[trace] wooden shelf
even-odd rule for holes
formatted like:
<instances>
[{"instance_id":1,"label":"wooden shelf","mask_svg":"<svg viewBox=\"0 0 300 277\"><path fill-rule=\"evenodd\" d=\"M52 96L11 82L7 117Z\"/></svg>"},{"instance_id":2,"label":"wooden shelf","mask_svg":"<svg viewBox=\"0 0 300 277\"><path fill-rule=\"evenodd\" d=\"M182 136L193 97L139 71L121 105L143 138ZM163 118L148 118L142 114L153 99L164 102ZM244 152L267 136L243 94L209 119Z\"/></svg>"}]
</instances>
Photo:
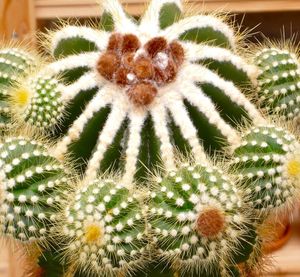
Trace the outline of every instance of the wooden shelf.
<instances>
[{"instance_id":1,"label":"wooden shelf","mask_svg":"<svg viewBox=\"0 0 300 277\"><path fill-rule=\"evenodd\" d=\"M254 12L263 12L286 11L296 11L300 10L300 0L226 0L228 1L222 0L186 0L186 7L192 6L200 10L211 11L220 10L243 13ZM100 6L97 0L35 0L36 17L40 19L60 17L96 17L101 13ZM148 2L145 0L121 0L129 13L135 15L139 15L143 13Z\"/></svg>"}]
</instances>

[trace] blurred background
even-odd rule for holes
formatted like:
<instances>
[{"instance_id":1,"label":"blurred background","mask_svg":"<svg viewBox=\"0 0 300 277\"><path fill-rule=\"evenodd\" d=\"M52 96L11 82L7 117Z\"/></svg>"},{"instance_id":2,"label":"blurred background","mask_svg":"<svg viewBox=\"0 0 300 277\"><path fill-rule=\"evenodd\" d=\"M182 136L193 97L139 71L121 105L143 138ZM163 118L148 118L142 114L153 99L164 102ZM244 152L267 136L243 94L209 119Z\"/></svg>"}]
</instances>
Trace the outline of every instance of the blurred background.
<instances>
[{"instance_id":1,"label":"blurred background","mask_svg":"<svg viewBox=\"0 0 300 277\"><path fill-rule=\"evenodd\" d=\"M37 46L35 38L36 32L54 28L55 24L61 19L74 19L83 22L97 22L101 13L101 9L99 3L102 0L0 0L0 40L24 40L32 44L32 48ZM255 42L262 41L263 37L262 33L267 37L272 39L293 38L296 44L300 41L299 33L300 29L300 0L190 0L185 0L186 9L193 7L193 11L223 11L228 12L233 15L236 22L242 31L247 30L251 30L249 39ZM291 238L283 248L273 254L274 267L270 267L269 273L265 276L286 276L293 277L300 276L300 225L296 222L291 228L289 233ZM23 277L24 264L21 258L22 254L6 247L0 242L0 277ZM124 5L128 13L133 15L138 18L145 9L148 0L120 0Z\"/></svg>"}]
</instances>

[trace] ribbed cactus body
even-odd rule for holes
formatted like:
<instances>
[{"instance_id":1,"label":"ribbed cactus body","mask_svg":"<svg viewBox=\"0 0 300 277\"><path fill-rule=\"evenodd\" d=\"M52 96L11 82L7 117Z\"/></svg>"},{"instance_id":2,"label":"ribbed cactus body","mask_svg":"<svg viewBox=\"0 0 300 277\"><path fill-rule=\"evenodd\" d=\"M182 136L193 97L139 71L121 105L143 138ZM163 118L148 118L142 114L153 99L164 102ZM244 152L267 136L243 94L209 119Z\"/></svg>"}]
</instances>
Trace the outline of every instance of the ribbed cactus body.
<instances>
[{"instance_id":1,"label":"ribbed cactus body","mask_svg":"<svg viewBox=\"0 0 300 277\"><path fill-rule=\"evenodd\" d=\"M290 133L282 128L277 127L273 125L253 127L243 134L241 142L234 151L234 161L231 163L235 173L240 175L240 181L241 185L248 195L255 209L265 212L277 208L288 206L296 195L299 189L300 165L300 146L299 141Z\"/></svg>"},{"instance_id":2,"label":"ribbed cactus body","mask_svg":"<svg viewBox=\"0 0 300 277\"><path fill-rule=\"evenodd\" d=\"M14 237L15 239L23 241L44 241L56 218L61 191L57 188L66 186L67 182L67 175L63 165L50 155L47 145L26 137L12 137L5 140L0 146L0 165L1 182L0 193L1 197L0 212L0 225L1 234Z\"/></svg>"},{"instance_id":3,"label":"ribbed cactus body","mask_svg":"<svg viewBox=\"0 0 300 277\"><path fill-rule=\"evenodd\" d=\"M185 154L192 154L196 159L203 160L204 152L212 153L236 142L239 138L235 128L237 124L243 122L247 119L256 123L263 121L262 117L258 111L246 98L240 88L255 82L256 68L250 65L241 57L237 55L234 31L219 18L207 15L198 15L184 18L181 14L182 3L178 0L153 1L139 23L131 19L123 10L118 1L103 1L104 13L101 24L105 30L99 30L87 27L66 26L52 35L52 52L57 61L49 65L47 70L56 74L62 74L64 81L61 92L61 102L67 106L66 111L57 129L57 136L61 138L57 146L56 155L61 157L70 152L91 181L100 172L118 169L122 170L125 183L130 183L133 178L143 181L149 171L158 170L163 167L168 171L175 168L174 152L178 149Z\"/></svg>"},{"instance_id":4,"label":"ribbed cactus body","mask_svg":"<svg viewBox=\"0 0 300 277\"><path fill-rule=\"evenodd\" d=\"M61 119L64 110L64 106L61 100L61 93L59 89L59 81L55 78L42 73L35 76L30 76L12 90L11 95L11 102L12 100L11 109L20 122L27 122L30 126L34 126L39 129L50 131L54 131Z\"/></svg>"},{"instance_id":5,"label":"ribbed cactus body","mask_svg":"<svg viewBox=\"0 0 300 277\"><path fill-rule=\"evenodd\" d=\"M235 262L244 262L252 251L252 243L256 236L248 224L246 228L247 217L242 208L243 199L228 177L219 169L206 165L191 166L187 164L176 171L172 172L160 181L157 190L152 191L149 206L150 222L154 238L157 243L158 252L163 264L168 263L183 276L190 276L194 274L198 276L227 276L226 270Z\"/></svg>"},{"instance_id":6,"label":"ribbed cactus body","mask_svg":"<svg viewBox=\"0 0 300 277\"><path fill-rule=\"evenodd\" d=\"M142 266L144 262L144 252L146 252L147 235L145 221L145 211L138 193L132 193L128 189L117 184L112 180L96 180L88 185L78 189L73 197L68 200L68 204L65 208L62 220L61 236L66 239L66 247L65 256L71 268L79 272L105 276L124 276L129 271L133 271Z\"/></svg>"},{"instance_id":7,"label":"ribbed cactus body","mask_svg":"<svg viewBox=\"0 0 300 277\"><path fill-rule=\"evenodd\" d=\"M36 63L35 59L28 53L23 50L16 48L5 48L0 50L0 127L5 127L10 122L9 117L10 119L10 108L7 102L9 94L9 87L15 84L16 81L22 76L27 73L29 69L33 67Z\"/></svg>"},{"instance_id":8,"label":"ribbed cactus body","mask_svg":"<svg viewBox=\"0 0 300 277\"><path fill-rule=\"evenodd\" d=\"M255 62L260 69L260 73L258 77L258 95L261 107L265 109L270 114L278 114L288 119L295 119L299 117L300 111L300 74L299 63L295 54L287 50L283 50L278 48L265 48L256 54Z\"/></svg>"}]
</instances>

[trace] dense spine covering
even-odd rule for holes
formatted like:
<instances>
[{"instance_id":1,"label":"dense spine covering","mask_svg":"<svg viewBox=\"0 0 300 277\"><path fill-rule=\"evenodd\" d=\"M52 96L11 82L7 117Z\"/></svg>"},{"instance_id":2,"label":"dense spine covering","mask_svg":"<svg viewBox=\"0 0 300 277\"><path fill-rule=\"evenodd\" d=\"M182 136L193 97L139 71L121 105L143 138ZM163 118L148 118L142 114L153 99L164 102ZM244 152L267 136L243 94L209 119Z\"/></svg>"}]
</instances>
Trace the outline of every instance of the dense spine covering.
<instances>
[{"instance_id":1,"label":"dense spine covering","mask_svg":"<svg viewBox=\"0 0 300 277\"><path fill-rule=\"evenodd\" d=\"M0 145L0 168L1 182L0 193L2 197L0 205L0 227L1 234L23 241L36 241L41 242L45 241L56 218L60 196L63 187L67 185L68 177L67 173L64 167L61 163L51 156L47 145L27 137L18 136L5 139Z\"/></svg>"},{"instance_id":2,"label":"dense spine covering","mask_svg":"<svg viewBox=\"0 0 300 277\"><path fill-rule=\"evenodd\" d=\"M15 84L18 79L22 76L26 75L36 64L36 59L30 54L23 50L19 48L5 48L0 50L0 128L7 126L10 122L10 107L8 103L9 95L9 88Z\"/></svg>"},{"instance_id":3,"label":"dense spine covering","mask_svg":"<svg viewBox=\"0 0 300 277\"><path fill-rule=\"evenodd\" d=\"M63 114L64 108L61 98L60 85L58 78L42 73L35 75L31 76L21 82L21 83L11 90L10 99L12 103L11 107L12 111L19 120L21 122L28 122L28 124L42 130L53 131L58 126Z\"/></svg>"},{"instance_id":4,"label":"dense spine covering","mask_svg":"<svg viewBox=\"0 0 300 277\"><path fill-rule=\"evenodd\" d=\"M149 220L158 250L158 254L163 263L169 263L173 269L183 276L193 276L203 276L230 276L227 270L238 260L242 262L249 254L252 250L251 239L255 238L256 234L247 234L249 226L247 223L249 219L242 207L245 200L227 175L218 168L205 164L198 164L193 166L184 163L180 168L159 181L157 188L150 193L151 197L149 210L150 220ZM246 247L251 248L246 251Z\"/></svg>"},{"instance_id":5,"label":"dense spine covering","mask_svg":"<svg viewBox=\"0 0 300 277\"><path fill-rule=\"evenodd\" d=\"M281 49L272 47L273 48L265 48L256 53L254 62L259 67L260 71L258 78L258 94L260 106L270 114L278 114L288 120L297 119L300 113L300 72L299 63L296 55L288 50Z\"/></svg>"},{"instance_id":6,"label":"dense spine covering","mask_svg":"<svg viewBox=\"0 0 300 277\"><path fill-rule=\"evenodd\" d=\"M98 179L87 185L80 187L76 190L74 195L67 199L67 205L63 211L61 227L59 234L66 244L65 255L70 266L70 270L81 272L83 274L92 274L96 276L125 276L129 272L133 272L143 266L145 262L145 256L147 241L147 234L145 217L146 211L142 204L142 196L137 192L135 193L112 180L104 180Z\"/></svg>"},{"instance_id":7,"label":"dense spine covering","mask_svg":"<svg viewBox=\"0 0 300 277\"><path fill-rule=\"evenodd\" d=\"M62 158L69 152L78 162L83 161L80 167L90 181L96 178L99 172L123 170L123 183L130 183L133 179L144 180L148 172L162 168L167 171L175 169L175 150L179 149L184 155L191 154L199 161L205 159L205 153L211 153L239 140L235 127L239 123L249 120L257 124L264 121L262 116L240 90L246 86L255 83L257 72L255 67L250 65L241 57L237 55L234 30L218 17L207 15L183 17L181 0L153 1L138 24L126 14L117 0L105 0L103 4L104 11L102 25L104 29L99 30L88 27L66 26L51 36L51 51L56 61L49 65L47 70L55 75L60 73L65 79L61 92L61 101L68 107L57 129L61 137L56 149L56 156ZM83 152L83 144L86 148Z\"/></svg>"},{"instance_id":8,"label":"dense spine covering","mask_svg":"<svg viewBox=\"0 0 300 277\"><path fill-rule=\"evenodd\" d=\"M299 141L295 136L284 129L273 125L253 127L243 133L241 143L234 150L234 159L231 165L235 173L239 176L241 185L245 191L249 196L251 202L256 210L263 213L286 208L293 203L299 193L300 183L300 146Z\"/></svg>"}]
</instances>

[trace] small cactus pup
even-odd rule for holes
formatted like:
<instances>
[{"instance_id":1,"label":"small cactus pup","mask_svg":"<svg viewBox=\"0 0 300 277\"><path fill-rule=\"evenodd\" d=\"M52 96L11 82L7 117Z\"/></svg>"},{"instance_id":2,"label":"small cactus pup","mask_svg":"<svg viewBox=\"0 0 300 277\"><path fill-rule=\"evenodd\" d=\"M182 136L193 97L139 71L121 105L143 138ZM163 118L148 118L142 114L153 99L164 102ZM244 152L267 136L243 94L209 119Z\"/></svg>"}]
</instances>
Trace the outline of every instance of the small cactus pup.
<instances>
[{"instance_id":1,"label":"small cactus pup","mask_svg":"<svg viewBox=\"0 0 300 277\"><path fill-rule=\"evenodd\" d=\"M271 47L265 47L256 53L254 62L260 70L258 78L258 85L257 90L258 92L259 104L267 113L279 115L288 120L295 120L299 119L300 111L300 69L298 59L296 54L287 49Z\"/></svg>"},{"instance_id":2,"label":"small cactus pup","mask_svg":"<svg viewBox=\"0 0 300 277\"><path fill-rule=\"evenodd\" d=\"M161 263L167 263L180 276L230 276L230 265L245 262L252 252L256 236L255 227L249 228L249 216L243 206L244 199L241 193L234 185L230 177L216 167L205 164L197 164L192 166L188 164L183 164L175 171L170 172L168 176L158 180L157 188L150 192L151 199L149 203L149 220Z\"/></svg>"},{"instance_id":3,"label":"small cactus pup","mask_svg":"<svg viewBox=\"0 0 300 277\"><path fill-rule=\"evenodd\" d=\"M242 140L240 144L235 147L233 155L234 157L230 167L239 175L241 185L248 195L251 203L256 210L263 215L267 215L272 212L286 211L294 203L298 200L300 184L300 146L299 139L291 133L283 128L271 124L268 125L252 127L242 134Z\"/></svg>"},{"instance_id":4,"label":"small cactus pup","mask_svg":"<svg viewBox=\"0 0 300 277\"><path fill-rule=\"evenodd\" d=\"M64 107L61 97L61 85L59 78L46 73L48 72L41 71L41 72L31 75L26 78L21 78L16 85L11 88L10 93L10 104L12 112L14 115L15 121L21 125L25 123L25 125L32 127L47 134L48 130L54 132L60 121L63 115Z\"/></svg>"},{"instance_id":5,"label":"small cactus pup","mask_svg":"<svg viewBox=\"0 0 300 277\"><path fill-rule=\"evenodd\" d=\"M73 274L77 271L85 276L89 275L96 276L131 276L129 274L142 267L145 263L145 255L147 248L147 234L145 217L146 215L146 209L142 206L143 196L138 191L134 192L112 180L108 179L97 179L90 183L82 185L72 194L66 200L66 205L62 211L61 224L58 224L58 234L65 253L63 254L69 267L68 273Z\"/></svg>"},{"instance_id":6,"label":"small cactus pup","mask_svg":"<svg viewBox=\"0 0 300 277\"><path fill-rule=\"evenodd\" d=\"M44 243L56 218L57 213L59 209L58 205L60 198L60 193L58 188L66 186L69 178L68 171L61 162L51 156L51 148L44 142L25 136L12 136L4 139L0 145L0 174L1 178L0 189L1 200L0 207L0 234L24 242L31 242Z\"/></svg>"},{"instance_id":7,"label":"small cactus pup","mask_svg":"<svg viewBox=\"0 0 300 277\"><path fill-rule=\"evenodd\" d=\"M20 47L12 47L8 46L2 48L0 45L0 127L1 129L10 124L10 108L8 103L9 93L9 89L20 77L25 75L29 73L31 69L35 67L37 63L37 58L35 55L28 52Z\"/></svg>"},{"instance_id":8,"label":"small cactus pup","mask_svg":"<svg viewBox=\"0 0 300 277\"><path fill-rule=\"evenodd\" d=\"M82 164L81 171L85 171L87 178L94 179L99 172L122 170L124 183L129 183L134 179L139 181L144 180L149 171L162 168L168 171L175 168L174 151L178 149L185 154L191 154L199 160L203 159L205 151L210 153L238 140L238 135L235 129L237 123L248 119L256 123L262 122L263 118L241 91L241 87L254 82L257 74L256 67L250 65L241 57L237 55L236 38L233 29L219 17L208 15L198 15L185 17L181 14L182 2L177 0L152 1L140 22L136 23L127 16L117 0L103 0L104 13L102 19L103 30L94 29L89 27L65 26L60 30L49 35L52 55L57 60L47 67L55 74L61 74L65 79L65 87L62 92L62 100L69 104L59 129L61 138L57 146L56 155L63 157L65 153L71 153Z\"/></svg>"}]
</instances>

